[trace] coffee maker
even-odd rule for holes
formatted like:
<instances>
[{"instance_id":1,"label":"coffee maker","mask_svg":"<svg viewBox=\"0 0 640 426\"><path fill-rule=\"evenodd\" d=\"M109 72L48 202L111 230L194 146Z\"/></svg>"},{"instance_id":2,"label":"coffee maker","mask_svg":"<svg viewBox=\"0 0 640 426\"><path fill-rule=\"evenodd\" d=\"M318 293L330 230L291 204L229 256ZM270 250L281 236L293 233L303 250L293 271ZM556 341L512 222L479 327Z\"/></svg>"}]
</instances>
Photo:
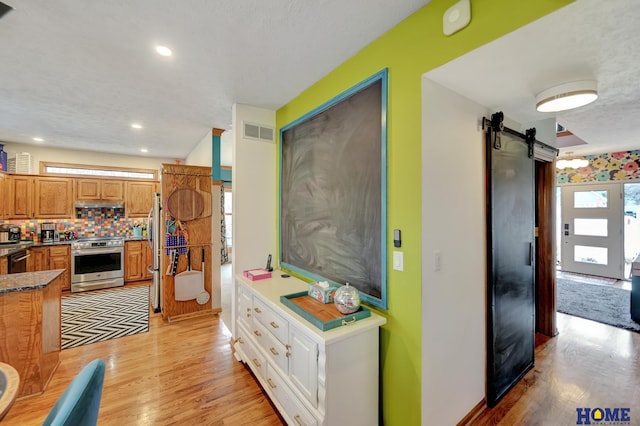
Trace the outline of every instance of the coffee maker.
<instances>
[{"instance_id":1,"label":"coffee maker","mask_svg":"<svg viewBox=\"0 0 640 426\"><path fill-rule=\"evenodd\" d=\"M49 222L45 222L41 224L40 242L45 243L53 243L54 241L55 227L55 223Z\"/></svg>"}]
</instances>

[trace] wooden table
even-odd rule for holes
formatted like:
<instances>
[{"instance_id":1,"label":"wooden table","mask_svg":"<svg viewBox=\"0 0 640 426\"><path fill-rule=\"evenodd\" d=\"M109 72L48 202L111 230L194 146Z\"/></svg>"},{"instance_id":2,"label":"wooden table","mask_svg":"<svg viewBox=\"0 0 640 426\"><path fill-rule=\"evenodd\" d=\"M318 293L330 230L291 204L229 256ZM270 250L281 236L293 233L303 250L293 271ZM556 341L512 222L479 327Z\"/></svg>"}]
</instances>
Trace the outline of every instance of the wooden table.
<instances>
[{"instance_id":1,"label":"wooden table","mask_svg":"<svg viewBox=\"0 0 640 426\"><path fill-rule=\"evenodd\" d=\"M6 380L5 384L4 380L0 379L0 419L1 421L12 405L16 398L20 381L18 372L10 365L0 362L0 375L3 375ZM3 383L5 386L1 386Z\"/></svg>"}]
</instances>

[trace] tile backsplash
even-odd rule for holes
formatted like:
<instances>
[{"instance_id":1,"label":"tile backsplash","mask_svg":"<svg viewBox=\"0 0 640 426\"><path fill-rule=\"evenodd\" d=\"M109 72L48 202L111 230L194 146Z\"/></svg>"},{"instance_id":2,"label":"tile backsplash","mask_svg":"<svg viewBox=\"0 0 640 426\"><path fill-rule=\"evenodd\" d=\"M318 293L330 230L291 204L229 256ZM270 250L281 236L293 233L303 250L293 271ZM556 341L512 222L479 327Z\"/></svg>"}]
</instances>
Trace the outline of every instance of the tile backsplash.
<instances>
[{"instance_id":1,"label":"tile backsplash","mask_svg":"<svg viewBox=\"0 0 640 426\"><path fill-rule=\"evenodd\" d=\"M146 218L126 218L124 209L116 208L94 208L90 209L76 209L76 219L50 219L14 220L2 221L6 224L13 224L21 226L21 239L30 239L39 240L38 232L40 223L49 222L55 223L56 229L62 233L64 231L74 231L79 238L88 237L99 237L112 236L133 237L133 224L141 226L146 230Z\"/></svg>"}]
</instances>

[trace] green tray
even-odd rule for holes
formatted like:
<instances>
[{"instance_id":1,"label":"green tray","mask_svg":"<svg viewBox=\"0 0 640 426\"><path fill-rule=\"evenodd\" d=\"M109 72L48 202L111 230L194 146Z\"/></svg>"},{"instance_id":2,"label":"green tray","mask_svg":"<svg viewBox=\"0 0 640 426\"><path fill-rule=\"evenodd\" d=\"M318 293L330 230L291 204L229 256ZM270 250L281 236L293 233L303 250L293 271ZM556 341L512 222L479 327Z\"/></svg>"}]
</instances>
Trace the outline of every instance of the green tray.
<instances>
[{"instance_id":1,"label":"green tray","mask_svg":"<svg viewBox=\"0 0 640 426\"><path fill-rule=\"evenodd\" d=\"M338 327L350 325L357 321L371 316L371 311L361 305L357 312L346 315L341 314L333 304L324 304L309 296L307 291L280 296L281 303L288 307L308 321L316 327L323 331L331 330Z\"/></svg>"}]
</instances>

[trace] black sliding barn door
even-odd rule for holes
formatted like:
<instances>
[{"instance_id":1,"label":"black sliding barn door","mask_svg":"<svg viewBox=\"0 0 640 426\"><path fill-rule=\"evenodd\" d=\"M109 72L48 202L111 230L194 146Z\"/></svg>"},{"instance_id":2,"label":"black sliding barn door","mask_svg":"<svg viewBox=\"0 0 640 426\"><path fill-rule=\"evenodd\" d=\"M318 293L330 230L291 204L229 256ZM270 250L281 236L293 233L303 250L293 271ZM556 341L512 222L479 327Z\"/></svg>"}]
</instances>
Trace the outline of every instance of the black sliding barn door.
<instances>
[{"instance_id":1,"label":"black sliding barn door","mask_svg":"<svg viewBox=\"0 0 640 426\"><path fill-rule=\"evenodd\" d=\"M496 148L494 130L489 128L487 134L488 211L487 216L488 265L487 324L487 405L494 406L508 391L534 364L534 306L534 159L530 157L529 146L523 139L504 132L498 132L500 148Z\"/></svg>"}]
</instances>

